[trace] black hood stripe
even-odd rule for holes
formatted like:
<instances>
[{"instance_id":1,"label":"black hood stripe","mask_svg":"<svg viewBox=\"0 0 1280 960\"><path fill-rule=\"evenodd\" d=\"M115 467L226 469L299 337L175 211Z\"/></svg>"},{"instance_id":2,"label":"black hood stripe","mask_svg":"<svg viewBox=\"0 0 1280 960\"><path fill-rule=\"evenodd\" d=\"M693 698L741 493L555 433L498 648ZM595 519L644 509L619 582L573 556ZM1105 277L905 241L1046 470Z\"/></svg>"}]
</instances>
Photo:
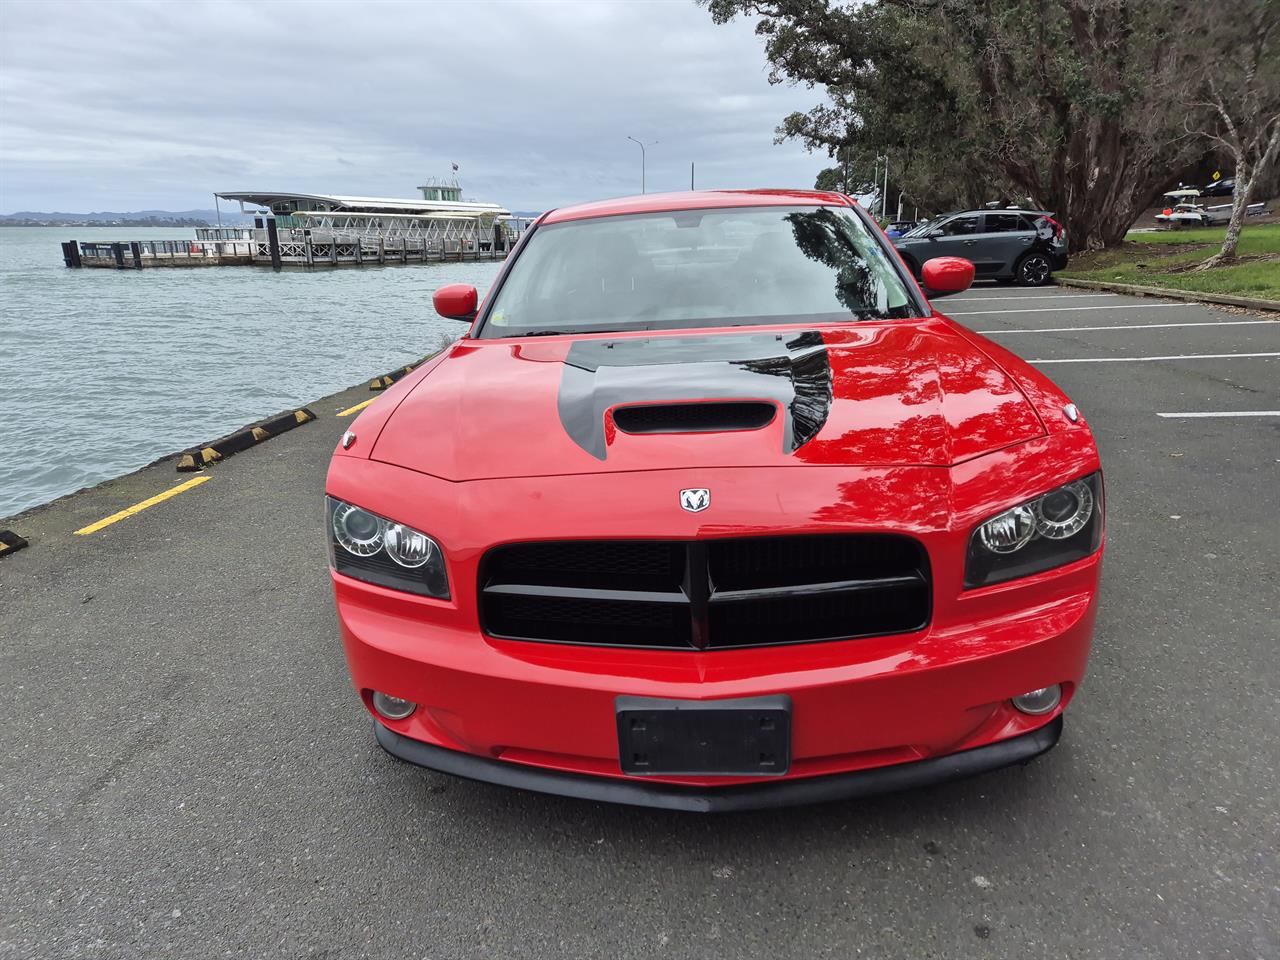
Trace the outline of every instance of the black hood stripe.
<instances>
[{"instance_id":1,"label":"black hood stripe","mask_svg":"<svg viewBox=\"0 0 1280 960\"><path fill-rule=\"evenodd\" d=\"M558 410L563 427L574 442L602 462L607 456L603 414L621 404L772 398L784 413L784 453L791 453L812 439L826 422L833 398L830 360L819 331L806 331L788 336L771 333L615 340L587 340L574 343L566 356L558 396Z\"/></svg>"}]
</instances>

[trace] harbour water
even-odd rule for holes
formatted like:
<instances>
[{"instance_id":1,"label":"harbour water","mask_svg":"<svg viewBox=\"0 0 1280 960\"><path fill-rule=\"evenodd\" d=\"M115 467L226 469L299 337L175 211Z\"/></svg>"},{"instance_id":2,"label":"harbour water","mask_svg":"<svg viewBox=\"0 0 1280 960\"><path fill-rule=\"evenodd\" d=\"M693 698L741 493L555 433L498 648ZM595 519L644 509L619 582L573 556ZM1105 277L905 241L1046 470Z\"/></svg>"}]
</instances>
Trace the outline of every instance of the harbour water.
<instances>
[{"instance_id":1,"label":"harbour water","mask_svg":"<svg viewBox=\"0 0 1280 960\"><path fill-rule=\"evenodd\" d=\"M501 265L492 262L283 271L245 267L127 271L69 270L62 265L60 240L189 239L189 228L0 228L0 518L132 470L185 447L214 438L260 417L312 400L413 361L463 332L463 325L436 316L430 298L436 287L453 282L474 283L483 293Z\"/></svg>"}]
</instances>

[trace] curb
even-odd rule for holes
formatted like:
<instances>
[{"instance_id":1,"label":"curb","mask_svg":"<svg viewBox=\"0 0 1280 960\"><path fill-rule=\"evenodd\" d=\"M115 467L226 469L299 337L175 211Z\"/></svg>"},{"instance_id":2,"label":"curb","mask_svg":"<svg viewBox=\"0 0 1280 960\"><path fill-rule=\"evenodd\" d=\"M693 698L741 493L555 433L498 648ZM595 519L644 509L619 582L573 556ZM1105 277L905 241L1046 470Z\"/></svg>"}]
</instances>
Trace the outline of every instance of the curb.
<instances>
[{"instance_id":1,"label":"curb","mask_svg":"<svg viewBox=\"0 0 1280 960\"><path fill-rule=\"evenodd\" d=\"M1164 288L1059 277L1054 277L1058 285L1115 292L1143 296L1153 296L1195 302L1214 303L1272 312L1280 311L1280 301Z\"/></svg>"},{"instance_id":2,"label":"curb","mask_svg":"<svg viewBox=\"0 0 1280 960\"><path fill-rule=\"evenodd\" d=\"M410 373L419 366L437 354L432 353L413 363L384 375L377 377L370 381L369 386L370 391L379 391L387 388Z\"/></svg>"},{"instance_id":3,"label":"curb","mask_svg":"<svg viewBox=\"0 0 1280 960\"><path fill-rule=\"evenodd\" d=\"M12 553L29 546L28 540L9 530L0 530L0 558Z\"/></svg>"},{"instance_id":4,"label":"curb","mask_svg":"<svg viewBox=\"0 0 1280 960\"><path fill-rule=\"evenodd\" d=\"M307 408L299 408L253 423L224 437L182 452L178 457L176 468L179 472L193 471L237 453L279 434L316 419L316 415Z\"/></svg>"}]
</instances>

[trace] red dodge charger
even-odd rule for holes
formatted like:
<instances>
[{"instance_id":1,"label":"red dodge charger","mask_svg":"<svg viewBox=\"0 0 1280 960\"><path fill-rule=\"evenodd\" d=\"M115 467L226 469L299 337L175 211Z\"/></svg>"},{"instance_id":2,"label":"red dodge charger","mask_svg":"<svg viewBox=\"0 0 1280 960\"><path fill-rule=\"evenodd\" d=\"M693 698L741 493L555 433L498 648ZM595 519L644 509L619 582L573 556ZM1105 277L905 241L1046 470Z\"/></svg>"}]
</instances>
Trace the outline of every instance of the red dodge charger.
<instances>
[{"instance_id":1,"label":"red dodge charger","mask_svg":"<svg viewBox=\"0 0 1280 960\"><path fill-rule=\"evenodd\" d=\"M921 785L1031 760L1059 740L1063 712L1084 676L1095 615L1104 526L1101 466L1092 434L1068 396L1021 359L932 309L928 299L969 287L973 265L950 257L925 263L921 289L866 213L843 194L791 191L722 191L643 196L576 206L543 214L512 253L482 304L472 286L444 286L434 297L439 314L471 324L468 334L388 390L355 421L335 452L327 478L328 538L337 608L350 671L384 749L409 762L473 779L573 796L686 810L731 810L829 800Z\"/></svg>"}]
</instances>

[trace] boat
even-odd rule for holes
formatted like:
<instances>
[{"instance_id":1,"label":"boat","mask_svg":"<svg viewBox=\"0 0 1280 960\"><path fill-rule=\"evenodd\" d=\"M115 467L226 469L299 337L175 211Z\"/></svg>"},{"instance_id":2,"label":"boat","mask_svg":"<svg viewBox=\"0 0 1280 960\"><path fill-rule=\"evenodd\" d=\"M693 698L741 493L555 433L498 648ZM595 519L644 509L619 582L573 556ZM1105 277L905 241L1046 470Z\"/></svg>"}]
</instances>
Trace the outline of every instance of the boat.
<instances>
[{"instance_id":1,"label":"boat","mask_svg":"<svg viewBox=\"0 0 1280 960\"><path fill-rule=\"evenodd\" d=\"M1186 227L1220 226L1229 223L1232 210L1232 203L1207 206L1194 202L1203 196L1199 189L1180 185L1177 189L1164 193L1166 207L1154 218L1158 226L1167 229L1179 229ZM1269 211L1264 202L1249 204L1245 211L1247 216L1265 216Z\"/></svg>"}]
</instances>

